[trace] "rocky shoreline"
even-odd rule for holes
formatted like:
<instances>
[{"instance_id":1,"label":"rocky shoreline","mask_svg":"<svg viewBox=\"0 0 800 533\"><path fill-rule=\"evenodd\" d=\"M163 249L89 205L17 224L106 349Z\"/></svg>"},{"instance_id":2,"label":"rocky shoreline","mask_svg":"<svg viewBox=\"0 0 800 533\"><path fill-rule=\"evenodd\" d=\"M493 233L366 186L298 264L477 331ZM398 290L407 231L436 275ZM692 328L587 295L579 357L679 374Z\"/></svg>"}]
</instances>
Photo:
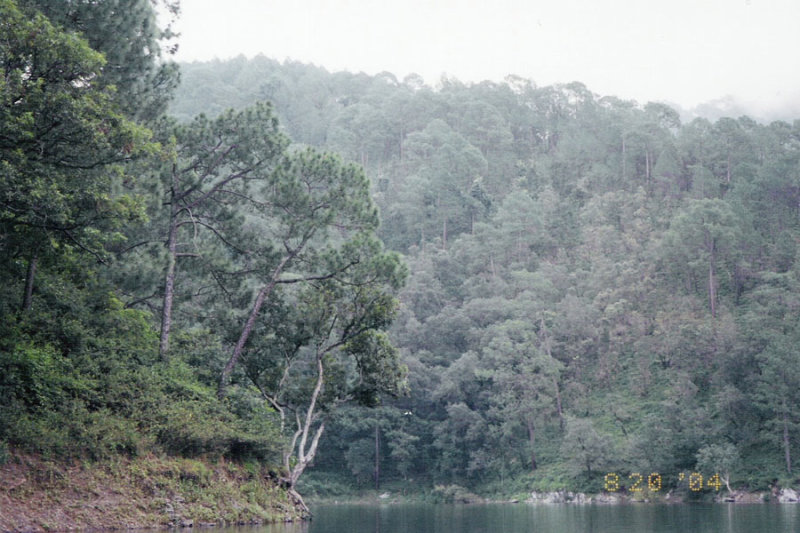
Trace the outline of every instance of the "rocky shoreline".
<instances>
[{"instance_id":1,"label":"rocky shoreline","mask_svg":"<svg viewBox=\"0 0 800 533\"><path fill-rule=\"evenodd\" d=\"M535 504L592 504L611 505L631 503L651 503L655 502L668 503L685 503L683 496L672 491L662 495L655 496L650 493L638 493L634 495L627 493L611 493L605 492L593 495L587 495L586 493L562 490L547 492L532 492L525 502ZM777 490L773 493L737 491L720 493L713 500L718 503L800 503L800 496L797 491L789 488Z\"/></svg>"}]
</instances>

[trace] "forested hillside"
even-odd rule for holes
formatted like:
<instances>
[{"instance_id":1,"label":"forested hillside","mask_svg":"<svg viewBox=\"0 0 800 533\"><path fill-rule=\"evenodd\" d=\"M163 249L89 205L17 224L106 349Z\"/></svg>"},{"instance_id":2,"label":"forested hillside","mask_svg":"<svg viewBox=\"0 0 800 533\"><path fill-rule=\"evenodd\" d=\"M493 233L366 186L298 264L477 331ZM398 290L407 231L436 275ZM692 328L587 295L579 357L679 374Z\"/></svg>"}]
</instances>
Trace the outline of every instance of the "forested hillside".
<instances>
[{"instance_id":1,"label":"forested hillside","mask_svg":"<svg viewBox=\"0 0 800 533\"><path fill-rule=\"evenodd\" d=\"M0 477L6 490L0 497L0 529L19 530L168 525L201 518L211 522L295 518L307 510L293 487L314 458L329 415L343 402L373 405L380 395L404 392L407 372L385 331L397 313L396 295L408 272L397 253L386 251L377 235L378 213L363 169L328 151L293 146L267 102L179 123L164 114L179 79L178 67L168 59L172 33L157 24L155 5L174 11L176 2L143 0L87 2L0 0L0 311Z\"/></svg>"},{"instance_id":2,"label":"forested hillside","mask_svg":"<svg viewBox=\"0 0 800 533\"><path fill-rule=\"evenodd\" d=\"M388 483L395 487L458 485L497 493L561 487L601 490L606 472L660 472L669 487L679 486L679 473L694 471L752 490L796 483L800 433L799 281L796 258L800 227L800 121L762 124L744 116L682 123L676 111L660 103L643 104L595 94L581 83L539 87L533 81L512 77L501 83L465 84L445 78L433 89L413 74L400 81L390 74L329 73L315 66L258 58L182 65L183 81L170 112L179 119L271 100L285 132L298 143L333 150L365 168L383 221L378 232L388 247L404 254L411 271L390 336L409 369L409 396L385 399L377 410L341 409L328 429L307 487L309 491Z\"/></svg>"},{"instance_id":3,"label":"forested hillside","mask_svg":"<svg viewBox=\"0 0 800 533\"><path fill-rule=\"evenodd\" d=\"M305 506L299 493L323 496L365 487L437 494L445 500L473 491L497 496L552 489L600 491L611 482L632 490L629 474L638 472L685 494L703 474L705 491L725 487L759 490L796 485L800 434L800 265L800 121L763 124L744 116L681 123L680 115L665 104L632 102L598 95L580 83L542 87L518 77L472 85L445 78L433 89L416 76L350 74L261 57L176 66L169 58L175 35L158 24L154 6L174 12L173 0L112 0L77 2L0 0L0 413L0 509L25 509L32 502L54 508L62 496L82 501L69 512L95 512L92 527L121 527L124 514L141 525L180 525L187 516L214 522L298 517ZM13 522L0 511L0 527L30 530L34 522ZM49 529L91 523L74 514ZM98 499L123 514L86 502Z\"/></svg>"}]
</instances>

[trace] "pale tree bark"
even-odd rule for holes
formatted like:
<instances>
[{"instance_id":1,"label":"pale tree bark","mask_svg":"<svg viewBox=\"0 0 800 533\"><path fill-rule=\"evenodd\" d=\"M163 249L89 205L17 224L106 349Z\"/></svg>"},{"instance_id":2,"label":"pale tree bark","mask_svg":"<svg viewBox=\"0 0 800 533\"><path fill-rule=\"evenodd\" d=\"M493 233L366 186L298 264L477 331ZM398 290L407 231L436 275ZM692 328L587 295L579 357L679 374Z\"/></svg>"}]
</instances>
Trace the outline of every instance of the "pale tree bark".
<instances>
[{"instance_id":1,"label":"pale tree bark","mask_svg":"<svg viewBox=\"0 0 800 533\"><path fill-rule=\"evenodd\" d=\"M304 423L298 429L300 440L296 450L296 463L289 472L291 484L294 485L302 474L307 466L312 462L315 456L320 438L324 430L325 424L321 422L312 435L312 427L317 418L316 408L316 404L323 388L324 378L324 368L322 360L322 354L317 355L317 380L307 409ZM307 441L311 436L311 442Z\"/></svg>"},{"instance_id":2,"label":"pale tree bark","mask_svg":"<svg viewBox=\"0 0 800 533\"><path fill-rule=\"evenodd\" d=\"M328 343L322 342L316 346L316 383L305 411L304 419L302 419L299 411L295 412L297 428L292 437L290 444L283 455L284 468L288 477L286 481L288 486L293 487L305 470L307 466L313 462L317 451L320 439L325 429L325 421L319 421L320 416L317 411L317 404L324 387L325 371L323 360L326 354L341 347L348 340L362 334L366 329L345 327L345 333L339 338ZM334 317L324 338L329 340L338 320ZM292 466L292 456L297 460ZM320 422L315 428L316 422Z\"/></svg>"},{"instance_id":3,"label":"pale tree bark","mask_svg":"<svg viewBox=\"0 0 800 533\"><path fill-rule=\"evenodd\" d=\"M379 491L380 483L380 453L379 426L376 420L375 433L375 454L374 473L375 489Z\"/></svg>"},{"instance_id":4,"label":"pale tree bark","mask_svg":"<svg viewBox=\"0 0 800 533\"><path fill-rule=\"evenodd\" d=\"M715 256L715 243L712 238L710 245L709 271L708 288L710 307L712 318L716 318L716 301L717 297L716 290Z\"/></svg>"},{"instance_id":5,"label":"pale tree bark","mask_svg":"<svg viewBox=\"0 0 800 533\"><path fill-rule=\"evenodd\" d=\"M293 435L289 445L283 453L283 465L287 477L282 480L286 487L287 491L298 503L306 513L311 513L298 492L294 488L298 480L306 468L314 459L319 443L320 438L326 426L323 420L314 430L313 426L317 419L316 404L323 388L324 380L324 367L322 361L323 352L317 356L317 379L311 399L306 411L305 419L301 420L299 412L295 413L297 428ZM296 456L296 461L293 466L291 459Z\"/></svg>"},{"instance_id":6,"label":"pale tree bark","mask_svg":"<svg viewBox=\"0 0 800 533\"><path fill-rule=\"evenodd\" d=\"M731 180L731 159L730 150L728 153L726 163L727 161L726 170L726 184L730 186Z\"/></svg>"},{"instance_id":7,"label":"pale tree bark","mask_svg":"<svg viewBox=\"0 0 800 533\"><path fill-rule=\"evenodd\" d=\"M792 473L792 466L790 446L788 414L786 410L785 399L784 400L783 425L783 439L785 459L787 473L791 475Z\"/></svg>"},{"instance_id":8,"label":"pale tree bark","mask_svg":"<svg viewBox=\"0 0 800 533\"><path fill-rule=\"evenodd\" d=\"M626 177L627 172L626 167L626 149L625 138L623 134L622 139L622 175L623 181Z\"/></svg>"},{"instance_id":9,"label":"pale tree bark","mask_svg":"<svg viewBox=\"0 0 800 533\"><path fill-rule=\"evenodd\" d=\"M174 296L175 274L176 266L177 244L177 232L178 226L177 215L178 211L173 195L168 233L167 245L168 251L167 269L165 277L164 292L162 308L161 327L159 349L159 354L162 360L166 360L169 347L169 340L172 318L172 311Z\"/></svg>"},{"instance_id":10,"label":"pale tree bark","mask_svg":"<svg viewBox=\"0 0 800 533\"><path fill-rule=\"evenodd\" d=\"M299 413L296 413L297 429L293 435L290 445L283 454L284 468L288 477L284 480L289 494L295 499L305 512L310 513L308 508L300 495L294 488L299 478L307 467L313 460L317 451L320 438L325 428L325 423L321 422L314 430L313 426L318 417L315 411L317 402L323 388L324 380L324 367L321 359L325 352L317 355L317 378L310 402L306 410L305 420L301 421ZM294 455L297 461L292 467L291 460Z\"/></svg>"},{"instance_id":11,"label":"pale tree bark","mask_svg":"<svg viewBox=\"0 0 800 533\"><path fill-rule=\"evenodd\" d=\"M733 493L733 492L730 485L730 476L729 472L725 472L722 477L722 481L725 483L727 490L729 494Z\"/></svg>"},{"instance_id":12,"label":"pale tree bark","mask_svg":"<svg viewBox=\"0 0 800 533\"><path fill-rule=\"evenodd\" d=\"M35 275L38 261L38 253L34 252L32 256L29 260L26 275L26 279L21 308L24 311L28 311L32 304L32 299Z\"/></svg>"}]
</instances>

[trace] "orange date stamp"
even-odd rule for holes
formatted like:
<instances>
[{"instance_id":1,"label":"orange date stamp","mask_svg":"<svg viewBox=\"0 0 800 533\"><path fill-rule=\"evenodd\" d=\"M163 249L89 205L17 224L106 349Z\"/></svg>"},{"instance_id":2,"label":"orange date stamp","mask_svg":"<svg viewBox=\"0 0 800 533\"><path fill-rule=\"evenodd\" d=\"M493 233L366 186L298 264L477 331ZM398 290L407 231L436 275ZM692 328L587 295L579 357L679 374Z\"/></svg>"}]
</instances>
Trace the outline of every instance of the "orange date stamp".
<instances>
[{"instance_id":1,"label":"orange date stamp","mask_svg":"<svg viewBox=\"0 0 800 533\"><path fill-rule=\"evenodd\" d=\"M642 492L646 489L651 492L657 492L661 490L663 486L663 477L657 472L653 472L646 476L638 472L631 473L627 477L627 483L624 483L622 477L617 473L611 472L606 474L604 479L605 483L604 487L607 492L616 492L620 490L626 490L630 492ZM707 478L698 472L692 472L688 474L682 472L677 475L677 483L688 481L688 488L693 492L699 492L705 490L712 490L719 491L722 485L719 474L715 473Z\"/></svg>"}]
</instances>

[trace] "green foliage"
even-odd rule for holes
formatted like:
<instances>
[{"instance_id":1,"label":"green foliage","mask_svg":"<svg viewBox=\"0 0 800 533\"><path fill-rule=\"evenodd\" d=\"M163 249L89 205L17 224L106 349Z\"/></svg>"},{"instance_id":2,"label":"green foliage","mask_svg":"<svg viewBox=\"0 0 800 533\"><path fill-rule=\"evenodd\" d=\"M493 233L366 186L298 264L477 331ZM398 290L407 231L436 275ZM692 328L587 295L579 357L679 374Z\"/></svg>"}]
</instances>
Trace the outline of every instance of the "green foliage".
<instances>
[{"instance_id":1,"label":"green foliage","mask_svg":"<svg viewBox=\"0 0 800 533\"><path fill-rule=\"evenodd\" d=\"M153 7L145 0L64 3L0 0L2 78L0 89L0 442L52 456L103 458L156 452L280 463L294 479L313 461L320 471L307 487L328 494L380 472L380 481L432 488L440 501L468 500L479 486L512 495L528 488L601 490L606 469L650 470L669 475L694 468L721 470L736 484L758 488L795 476L798 435L798 277L800 134L798 122L760 125L747 118L683 123L669 106L600 98L579 83L547 87L514 78L500 84L465 85L450 79L435 91L413 77L351 75L261 58L189 65L174 110L181 123L158 119L176 78L156 51L170 31L155 28ZM186 476L203 482L207 475L187 466ZM290 146L277 117L300 146ZM126 14L108 26L110 9Z\"/></svg>"},{"instance_id":2,"label":"green foliage","mask_svg":"<svg viewBox=\"0 0 800 533\"><path fill-rule=\"evenodd\" d=\"M170 47L170 42L175 36L169 27L159 28L153 0L104 0L100 2L53 2L38 0L20 0L19 5L27 5L39 10L54 24L81 35L88 43L91 48L103 54L106 65L100 83L105 86L114 86L114 98L127 115L140 121L152 121L163 113L179 79L177 66L162 57L162 50ZM174 16L178 6L178 2L166 0L158 4L163 4L162 15L170 12Z\"/></svg>"},{"instance_id":3,"label":"green foliage","mask_svg":"<svg viewBox=\"0 0 800 533\"><path fill-rule=\"evenodd\" d=\"M374 440L364 438L351 442L344 455L348 468L359 484L364 484L374 475L375 457L375 445Z\"/></svg>"},{"instance_id":4,"label":"green foliage","mask_svg":"<svg viewBox=\"0 0 800 533\"><path fill-rule=\"evenodd\" d=\"M24 12L10 0L4 0L0 5L4 39L0 45L3 81L0 85L0 122L4 125L0 145L0 228L3 238L5 271L14 271L25 260L27 283L19 299L26 310L30 305L37 267L73 261L84 253L102 261L108 258L106 246L121 239L120 226L143 215L136 200L124 194L110 195L112 184L124 179L123 161L151 152L150 132L125 118L113 101L113 89L96 83L105 63L103 56L90 48L84 40L55 26L39 12Z\"/></svg>"},{"instance_id":5,"label":"green foliage","mask_svg":"<svg viewBox=\"0 0 800 533\"><path fill-rule=\"evenodd\" d=\"M475 503L481 501L481 498L460 485L451 484L453 485L438 485L434 487L432 494L432 499L434 503Z\"/></svg>"},{"instance_id":6,"label":"green foliage","mask_svg":"<svg viewBox=\"0 0 800 533\"><path fill-rule=\"evenodd\" d=\"M340 472L333 473L329 472L324 472L314 469L302 478L298 484L298 491L305 495L310 499L340 498L344 495L355 495L356 491L352 479L349 475L345 476Z\"/></svg>"},{"instance_id":7,"label":"green foliage","mask_svg":"<svg viewBox=\"0 0 800 533\"><path fill-rule=\"evenodd\" d=\"M562 451L575 476L585 476L590 479L594 477L599 473L608 469L610 457L613 457L614 452L608 439L596 430L592 421L588 419L570 418L567 423L566 430L562 447Z\"/></svg>"},{"instance_id":8,"label":"green foliage","mask_svg":"<svg viewBox=\"0 0 800 533\"><path fill-rule=\"evenodd\" d=\"M777 479L797 453L796 398L791 345L795 344L797 199L791 180L800 167L797 124L777 123L765 127L746 118L682 123L676 111L654 102L644 106L594 94L579 83L542 88L527 80L509 79L506 83L466 85L451 80L435 91L412 79L401 82L380 76L330 75L313 67L262 59L186 66L186 74L243 104L260 92L236 80L258 78L298 141L335 149L366 168L385 221L379 232L389 247L404 252L411 269L390 334L407 369L410 398L382 398L381 412L409 413L408 417L380 415L381 480L491 488L503 493L571 488L601 490L605 468L679 473L708 464L721 446L741 459L729 468L732 483L763 488L768 471ZM351 476L345 457L362 457L363 477L369 470L367 442L374 444L374 425L338 422L329 425L327 451L319 459L319 470ZM219 104L196 94L194 100L179 97L175 109L184 114L193 105L214 109ZM347 374L337 365L335 380Z\"/></svg>"},{"instance_id":9,"label":"green foliage","mask_svg":"<svg viewBox=\"0 0 800 533\"><path fill-rule=\"evenodd\" d=\"M154 170L166 165L175 149L211 180L224 180L224 172L240 172L264 159L274 163L287 145L267 105L182 129L156 124L174 81L173 68L159 62L159 39L165 35L155 26L155 10L149 0L65 3L0 1L0 64L4 70L0 87L0 294L0 441L5 455L8 446L59 460L74 458L101 460L154 453L220 457L278 463L283 442L276 417L256 390L242 389L222 402L215 395L225 328L194 328L180 330L171 361L160 361L153 309L136 308L152 299L135 291L152 287L152 271L159 269L160 251L150 244L152 225L162 220L157 211L146 214L145 207L162 202L152 184ZM202 149L203 142L213 142L216 136L228 139L240 167L226 161L222 171ZM131 119L158 125L165 149L151 142L151 133ZM211 213L234 225L230 211L221 208ZM218 276L228 263L208 257ZM192 218L192 223L212 225L207 218ZM199 276L186 285L204 283Z\"/></svg>"},{"instance_id":10,"label":"green foliage","mask_svg":"<svg viewBox=\"0 0 800 533\"><path fill-rule=\"evenodd\" d=\"M134 456L156 448L170 453L194 456L201 454L276 461L281 441L272 416L261 404L238 398L237 405L226 405L217 400L214 385L200 382L194 368L178 361L165 365L139 365L136 359L115 359L124 354L119 348L129 347L136 353L136 343L129 340L128 333L138 325L141 313L122 310L119 315L134 315L127 320L110 313L111 323L103 333L103 342L97 355L79 354L67 359L53 350L20 347L11 353L4 353L1 360L3 405L0 414L3 429L0 437L21 448L57 457L87 456L96 459L108 458L118 454ZM151 362L155 337L150 329L149 348ZM116 346L117 352L105 351L108 345ZM70 365L73 358L80 362Z\"/></svg>"},{"instance_id":11,"label":"green foliage","mask_svg":"<svg viewBox=\"0 0 800 533\"><path fill-rule=\"evenodd\" d=\"M729 443L722 444L710 444L703 447L697 452L697 467L700 471L718 473L727 485L729 482L730 472L736 470L740 460L739 453L735 446Z\"/></svg>"}]
</instances>

